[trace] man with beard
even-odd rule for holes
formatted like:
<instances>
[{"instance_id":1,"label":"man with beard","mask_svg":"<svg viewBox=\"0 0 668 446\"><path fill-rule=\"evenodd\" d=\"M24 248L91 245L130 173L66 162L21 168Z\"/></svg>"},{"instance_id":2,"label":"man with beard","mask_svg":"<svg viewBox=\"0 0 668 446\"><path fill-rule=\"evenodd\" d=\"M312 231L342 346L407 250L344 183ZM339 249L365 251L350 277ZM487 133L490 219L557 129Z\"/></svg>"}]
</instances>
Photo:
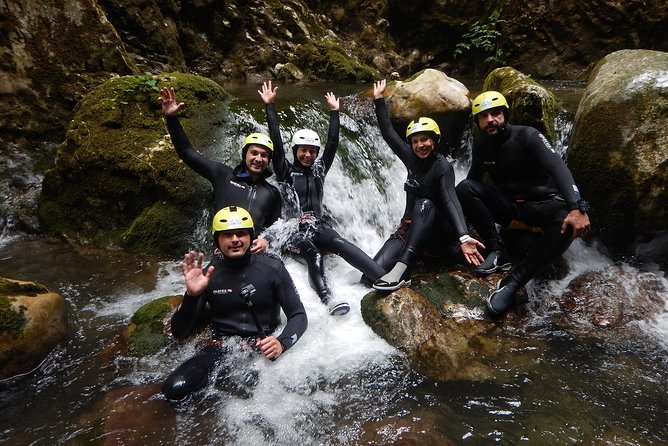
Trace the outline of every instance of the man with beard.
<instances>
[{"instance_id":1,"label":"man with beard","mask_svg":"<svg viewBox=\"0 0 668 446\"><path fill-rule=\"evenodd\" d=\"M501 92L489 91L477 96L472 104L473 118L481 133L474 142L472 164L466 179L457 186L457 192L465 214L480 236L487 249L485 261L474 271L482 277L497 271L511 271L497 283L497 289L487 298L487 309L492 317L502 317L512 304L515 293L542 269L563 253L574 239L581 236L591 226L587 212L590 206L581 197L572 175L559 154L552 147L544 135L532 127L508 124L508 104ZM505 228L514 220L542 229L542 234L522 261L512 266L496 227L496 223ZM492 178L493 186L482 181L485 172Z\"/></svg>"}]
</instances>

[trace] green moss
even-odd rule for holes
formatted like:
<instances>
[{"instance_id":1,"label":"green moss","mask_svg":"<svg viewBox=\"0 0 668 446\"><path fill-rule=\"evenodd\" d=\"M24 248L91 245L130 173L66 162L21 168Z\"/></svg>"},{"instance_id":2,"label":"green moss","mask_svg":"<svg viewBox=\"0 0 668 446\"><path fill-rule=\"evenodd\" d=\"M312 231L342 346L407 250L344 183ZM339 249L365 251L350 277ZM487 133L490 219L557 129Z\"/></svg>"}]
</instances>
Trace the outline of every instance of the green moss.
<instances>
[{"instance_id":1,"label":"green moss","mask_svg":"<svg viewBox=\"0 0 668 446\"><path fill-rule=\"evenodd\" d=\"M133 325L128 338L129 353L134 356L145 356L154 354L170 343L170 337L165 333L163 319L171 312L173 308L170 302L179 297L177 296L166 296L148 303L139 308L135 313L131 319Z\"/></svg>"},{"instance_id":2,"label":"green moss","mask_svg":"<svg viewBox=\"0 0 668 446\"><path fill-rule=\"evenodd\" d=\"M334 43L326 40L311 42L304 44L298 46L289 61L293 63L310 78L314 78L328 80L352 82L369 81L378 78L378 74L376 70L366 65L360 63L349 57L343 49Z\"/></svg>"},{"instance_id":3,"label":"green moss","mask_svg":"<svg viewBox=\"0 0 668 446\"><path fill-rule=\"evenodd\" d=\"M0 294L5 295L18 295L35 296L38 294L48 293L48 289L44 286L33 282L21 282L0 278Z\"/></svg>"},{"instance_id":4,"label":"green moss","mask_svg":"<svg viewBox=\"0 0 668 446\"><path fill-rule=\"evenodd\" d=\"M16 299L9 297L3 294L0 294L0 333L8 333L13 336L16 336L20 334L27 321L24 314L27 308L21 304L17 311L12 304Z\"/></svg>"},{"instance_id":5,"label":"green moss","mask_svg":"<svg viewBox=\"0 0 668 446\"><path fill-rule=\"evenodd\" d=\"M463 285L457 280L448 274L444 273L439 275L433 280L416 286L415 290L424 296L438 308L442 308L446 301L456 303L466 303Z\"/></svg>"},{"instance_id":6,"label":"green moss","mask_svg":"<svg viewBox=\"0 0 668 446\"><path fill-rule=\"evenodd\" d=\"M197 221L191 218L177 206L163 202L159 202L145 209L132 223L122 236L122 243L125 248L135 252L141 252L159 256L177 252L184 252L192 248L195 242L194 237Z\"/></svg>"}]
</instances>

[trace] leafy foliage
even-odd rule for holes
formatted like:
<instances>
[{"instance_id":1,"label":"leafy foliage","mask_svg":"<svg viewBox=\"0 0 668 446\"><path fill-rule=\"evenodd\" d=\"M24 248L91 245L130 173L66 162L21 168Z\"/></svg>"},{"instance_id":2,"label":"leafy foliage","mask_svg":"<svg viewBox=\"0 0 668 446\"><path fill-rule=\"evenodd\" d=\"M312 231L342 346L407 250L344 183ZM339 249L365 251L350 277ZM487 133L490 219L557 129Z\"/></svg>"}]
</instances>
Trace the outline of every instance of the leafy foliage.
<instances>
[{"instance_id":1,"label":"leafy foliage","mask_svg":"<svg viewBox=\"0 0 668 446\"><path fill-rule=\"evenodd\" d=\"M497 41L502 35L498 28L505 21L501 19L499 11L495 11L491 12L485 23L477 21L472 24L470 30L462 36L462 41L456 45L453 57L455 58L473 50L481 50L486 57L483 62L491 67L506 65L503 57L503 53L498 46Z\"/></svg>"}]
</instances>

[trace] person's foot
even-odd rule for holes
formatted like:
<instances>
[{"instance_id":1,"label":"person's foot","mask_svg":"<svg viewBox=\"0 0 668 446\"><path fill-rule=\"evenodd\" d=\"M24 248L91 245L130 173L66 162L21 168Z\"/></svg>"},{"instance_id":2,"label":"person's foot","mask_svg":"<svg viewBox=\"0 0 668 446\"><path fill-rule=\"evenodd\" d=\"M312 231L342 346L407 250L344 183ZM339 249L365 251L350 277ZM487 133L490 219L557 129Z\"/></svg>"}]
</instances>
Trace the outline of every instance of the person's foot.
<instances>
[{"instance_id":1,"label":"person's foot","mask_svg":"<svg viewBox=\"0 0 668 446\"><path fill-rule=\"evenodd\" d=\"M486 307L491 317L495 319L501 318L508 310L512 305L514 296L518 289L519 288L511 276L506 276L498 281L496 290L490 294L486 301Z\"/></svg>"},{"instance_id":2,"label":"person's foot","mask_svg":"<svg viewBox=\"0 0 668 446\"><path fill-rule=\"evenodd\" d=\"M387 282L381 278L374 282L372 286L375 290L382 291L386 292L395 291L403 287L408 287L412 284L410 278L403 278L398 281Z\"/></svg>"},{"instance_id":3,"label":"person's foot","mask_svg":"<svg viewBox=\"0 0 668 446\"><path fill-rule=\"evenodd\" d=\"M342 302L327 306L329 309L329 314L333 316L342 316L347 314L350 310L350 305L346 302Z\"/></svg>"},{"instance_id":4,"label":"person's foot","mask_svg":"<svg viewBox=\"0 0 668 446\"><path fill-rule=\"evenodd\" d=\"M511 264L506 253L502 250L496 250L489 253L482 264L473 271L480 276L486 276L497 271L507 271L511 269Z\"/></svg>"}]
</instances>

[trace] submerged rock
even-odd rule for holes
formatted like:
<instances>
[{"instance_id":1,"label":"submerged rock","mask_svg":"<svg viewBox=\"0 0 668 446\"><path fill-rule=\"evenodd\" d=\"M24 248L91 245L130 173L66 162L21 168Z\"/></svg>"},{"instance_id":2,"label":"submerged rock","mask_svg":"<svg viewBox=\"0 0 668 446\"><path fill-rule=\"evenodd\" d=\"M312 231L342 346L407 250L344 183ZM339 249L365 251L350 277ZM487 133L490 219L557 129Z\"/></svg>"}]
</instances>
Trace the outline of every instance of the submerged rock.
<instances>
[{"instance_id":1,"label":"submerged rock","mask_svg":"<svg viewBox=\"0 0 668 446\"><path fill-rule=\"evenodd\" d=\"M63 297L57 293L51 292L45 287L35 282L28 282L10 279L0 278L0 380L8 379L17 375L24 374L36 369L56 346L66 335L67 326L65 304Z\"/></svg>"}]
</instances>

